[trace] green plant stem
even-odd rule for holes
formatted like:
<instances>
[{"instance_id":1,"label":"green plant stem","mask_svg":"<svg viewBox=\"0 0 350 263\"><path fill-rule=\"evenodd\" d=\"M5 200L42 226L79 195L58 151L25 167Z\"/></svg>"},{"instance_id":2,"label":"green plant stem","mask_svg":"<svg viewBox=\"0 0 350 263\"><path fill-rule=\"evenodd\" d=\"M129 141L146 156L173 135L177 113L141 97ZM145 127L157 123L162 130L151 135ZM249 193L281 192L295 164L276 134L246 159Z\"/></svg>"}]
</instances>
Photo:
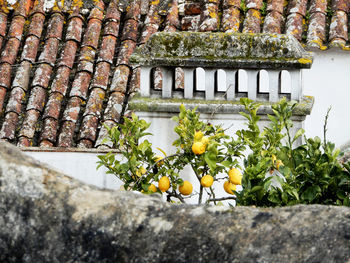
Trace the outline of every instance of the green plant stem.
<instances>
[{"instance_id":1,"label":"green plant stem","mask_svg":"<svg viewBox=\"0 0 350 263\"><path fill-rule=\"evenodd\" d=\"M328 120L329 114L331 110L331 107L329 107L326 114L324 124L323 130L324 136L324 143L323 143L324 145L323 146L325 151L327 145L327 141L326 137L327 131Z\"/></svg>"},{"instance_id":2,"label":"green plant stem","mask_svg":"<svg viewBox=\"0 0 350 263\"><path fill-rule=\"evenodd\" d=\"M199 195L198 204L201 204L202 202L203 190L203 186L200 186L200 191Z\"/></svg>"}]
</instances>

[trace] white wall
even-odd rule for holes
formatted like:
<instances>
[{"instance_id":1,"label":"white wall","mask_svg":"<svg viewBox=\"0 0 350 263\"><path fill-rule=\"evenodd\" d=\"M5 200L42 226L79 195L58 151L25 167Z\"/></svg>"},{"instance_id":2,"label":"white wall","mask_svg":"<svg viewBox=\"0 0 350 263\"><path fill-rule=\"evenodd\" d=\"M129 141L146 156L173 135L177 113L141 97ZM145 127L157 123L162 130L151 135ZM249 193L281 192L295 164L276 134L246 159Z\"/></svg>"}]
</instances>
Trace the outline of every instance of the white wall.
<instances>
[{"instance_id":1,"label":"white wall","mask_svg":"<svg viewBox=\"0 0 350 263\"><path fill-rule=\"evenodd\" d=\"M350 112L350 51L334 51L330 50L325 52L315 52L314 62L310 70L304 70L304 94L314 96L315 102L311 115L307 117L305 124L306 135L310 137L318 136L323 138L323 128L324 120L328 107L332 106L328 124L328 139L334 142L338 147L350 140L350 122L348 116Z\"/></svg>"}]
</instances>

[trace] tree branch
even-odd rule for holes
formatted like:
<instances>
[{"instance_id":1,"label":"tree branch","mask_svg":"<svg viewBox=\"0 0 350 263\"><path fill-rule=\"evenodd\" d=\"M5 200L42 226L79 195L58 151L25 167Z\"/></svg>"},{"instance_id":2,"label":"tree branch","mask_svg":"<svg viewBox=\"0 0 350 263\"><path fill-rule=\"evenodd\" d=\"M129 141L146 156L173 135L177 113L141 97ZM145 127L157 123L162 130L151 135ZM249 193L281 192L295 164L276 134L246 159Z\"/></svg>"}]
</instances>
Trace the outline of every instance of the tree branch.
<instances>
[{"instance_id":1,"label":"tree branch","mask_svg":"<svg viewBox=\"0 0 350 263\"><path fill-rule=\"evenodd\" d=\"M236 197L234 196L230 197L216 198L208 199L207 202L225 201L223 200L236 200Z\"/></svg>"}]
</instances>

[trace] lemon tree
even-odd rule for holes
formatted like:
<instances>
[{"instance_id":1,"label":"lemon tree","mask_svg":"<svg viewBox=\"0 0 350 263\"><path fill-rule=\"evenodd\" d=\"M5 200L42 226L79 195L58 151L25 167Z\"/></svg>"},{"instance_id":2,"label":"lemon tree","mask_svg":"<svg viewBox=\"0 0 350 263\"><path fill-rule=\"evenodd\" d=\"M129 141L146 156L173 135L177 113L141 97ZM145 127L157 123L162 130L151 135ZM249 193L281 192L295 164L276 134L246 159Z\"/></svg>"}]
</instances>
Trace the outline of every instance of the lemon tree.
<instances>
[{"instance_id":1,"label":"lemon tree","mask_svg":"<svg viewBox=\"0 0 350 263\"><path fill-rule=\"evenodd\" d=\"M120 149L121 157L112 152L99 156L99 167L103 166L107 168L107 173L117 176L123 183L126 190L139 191L146 194L158 193L164 195L169 202L186 202L189 198L198 200L198 204L205 203L217 203L223 200L235 200L237 205L276 206L299 204L313 204L350 205L350 163L343 164L338 161L340 153L331 142L326 141L327 114L324 127L324 142L319 138L305 138L303 128L292 134L293 123L291 118L297 104L283 99L278 103L271 106L273 114L268 116L270 120L270 124L262 129L258 126L259 118L258 112L260 105L246 98L242 98L241 103L246 110L240 113L248 120L246 129L237 130L235 136L228 136L220 125L215 125L202 121L198 112L188 109L181 105L179 115L172 118L176 123L174 130L178 137L173 143L175 154L168 155L162 150L158 148L158 153L154 152L152 144L144 137L150 135L146 131L150 124L140 119L134 114L130 118L124 118L124 122L113 128L108 128L108 140ZM199 187L194 187L191 182L182 178L181 171L188 166L193 170L193 180L197 180ZM298 147L294 147L296 141L304 137L304 143ZM225 190L226 196L218 196L220 191Z\"/></svg>"}]
</instances>

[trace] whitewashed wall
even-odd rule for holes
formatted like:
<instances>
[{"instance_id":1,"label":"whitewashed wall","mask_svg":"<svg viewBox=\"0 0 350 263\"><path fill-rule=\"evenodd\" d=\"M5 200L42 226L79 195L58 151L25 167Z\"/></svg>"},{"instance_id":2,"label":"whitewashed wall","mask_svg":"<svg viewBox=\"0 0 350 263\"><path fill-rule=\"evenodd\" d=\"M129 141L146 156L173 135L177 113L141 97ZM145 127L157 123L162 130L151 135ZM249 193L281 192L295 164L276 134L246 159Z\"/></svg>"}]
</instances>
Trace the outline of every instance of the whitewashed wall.
<instances>
[{"instance_id":1,"label":"whitewashed wall","mask_svg":"<svg viewBox=\"0 0 350 263\"><path fill-rule=\"evenodd\" d=\"M311 70L304 70L304 94L314 96L315 102L311 115L306 118L305 127L307 136L323 136L323 128L324 120L328 107L332 106L328 124L328 138L335 143L338 147L350 140L350 122L348 116L350 112L350 55L349 51L334 51L330 50L325 52L315 52L315 58Z\"/></svg>"}]
</instances>

